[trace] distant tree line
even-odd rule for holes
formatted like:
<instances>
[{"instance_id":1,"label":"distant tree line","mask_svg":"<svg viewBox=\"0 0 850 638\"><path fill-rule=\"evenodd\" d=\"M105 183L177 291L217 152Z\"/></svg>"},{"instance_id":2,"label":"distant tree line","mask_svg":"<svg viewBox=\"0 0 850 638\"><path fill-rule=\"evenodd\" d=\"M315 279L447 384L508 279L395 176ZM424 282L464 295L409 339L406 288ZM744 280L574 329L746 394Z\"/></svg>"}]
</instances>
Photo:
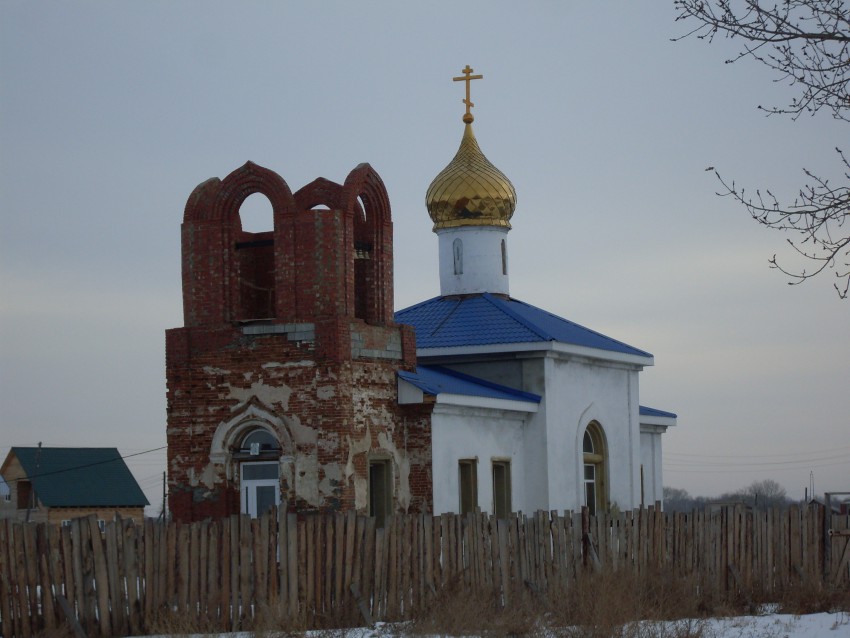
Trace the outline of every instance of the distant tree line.
<instances>
[{"instance_id":1,"label":"distant tree line","mask_svg":"<svg viewBox=\"0 0 850 638\"><path fill-rule=\"evenodd\" d=\"M664 499L664 509L668 512L687 512L697 509L704 509L707 505L722 504L740 504L758 509L785 508L794 502L787 494L786 490L774 480L767 479L753 482L749 486L725 493L715 497L691 496L686 490L672 487L664 487L663 493Z\"/></svg>"}]
</instances>

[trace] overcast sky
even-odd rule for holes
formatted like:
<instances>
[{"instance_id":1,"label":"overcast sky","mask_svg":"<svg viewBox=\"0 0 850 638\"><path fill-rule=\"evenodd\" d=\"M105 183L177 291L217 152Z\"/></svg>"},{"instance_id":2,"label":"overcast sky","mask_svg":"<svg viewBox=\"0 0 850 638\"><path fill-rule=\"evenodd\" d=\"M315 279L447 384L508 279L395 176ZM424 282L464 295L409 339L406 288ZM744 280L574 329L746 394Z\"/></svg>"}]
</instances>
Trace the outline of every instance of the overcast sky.
<instances>
[{"instance_id":1,"label":"overcast sky","mask_svg":"<svg viewBox=\"0 0 850 638\"><path fill-rule=\"evenodd\" d=\"M439 294L437 244L423 201L429 181L452 159L462 135L463 84L450 81L467 63L485 78L473 84L475 131L483 152L513 181L519 197L509 241L512 295L654 354L656 365L641 373L641 404L678 413L678 424L664 438L665 484L709 497L769 477L800 499L813 471L816 492L850 490L850 302L838 300L829 275L796 287L767 265L770 256L793 260L782 234L761 228L734 202L719 197L711 166L742 184L792 195L803 180L802 167L841 179L833 147L846 141L848 128L825 115L798 121L763 117L756 106L788 103L789 91L755 63L723 64L737 50L732 42L669 41L687 29L674 23L673 2L73 2L0 2L0 443L3 456L10 445L116 446L126 456L165 446L164 329L181 326L180 226L185 201L197 183L226 175L249 160L278 172L294 191L319 176L339 182L360 162L372 163L389 189L395 230L395 306L399 309ZM127 459L151 501L159 505L165 450ZM249 197L241 211L248 230L271 228L268 200Z\"/></svg>"}]
</instances>

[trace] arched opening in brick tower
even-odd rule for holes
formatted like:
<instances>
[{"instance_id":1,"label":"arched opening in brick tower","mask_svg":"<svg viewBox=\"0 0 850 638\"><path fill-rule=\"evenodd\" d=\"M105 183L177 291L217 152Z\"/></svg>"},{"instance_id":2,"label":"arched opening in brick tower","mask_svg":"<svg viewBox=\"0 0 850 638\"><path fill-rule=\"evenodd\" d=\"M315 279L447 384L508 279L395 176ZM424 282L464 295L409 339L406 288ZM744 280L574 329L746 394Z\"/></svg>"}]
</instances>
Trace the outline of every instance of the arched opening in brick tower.
<instances>
[{"instance_id":1,"label":"arched opening in brick tower","mask_svg":"<svg viewBox=\"0 0 850 638\"><path fill-rule=\"evenodd\" d=\"M240 219L243 232L254 233L265 233L273 230L273 209L270 200L264 195L260 193L253 193L247 197L240 207L239 212Z\"/></svg>"},{"instance_id":2,"label":"arched opening in brick tower","mask_svg":"<svg viewBox=\"0 0 850 638\"><path fill-rule=\"evenodd\" d=\"M375 284L372 235L370 224L373 220L367 220L367 209L361 197L357 197L355 213L354 258L354 316L365 321L369 318L368 314L369 306L372 301L373 292L372 288Z\"/></svg>"},{"instance_id":3,"label":"arched opening in brick tower","mask_svg":"<svg viewBox=\"0 0 850 638\"><path fill-rule=\"evenodd\" d=\"M239 272L239 320L253 320L273 318L275 314L275 302L274 225L272 204L263 193L253 193L247 197L240 207L239 214L242 231L236 244Z\"/></svg>"}]
</instances>

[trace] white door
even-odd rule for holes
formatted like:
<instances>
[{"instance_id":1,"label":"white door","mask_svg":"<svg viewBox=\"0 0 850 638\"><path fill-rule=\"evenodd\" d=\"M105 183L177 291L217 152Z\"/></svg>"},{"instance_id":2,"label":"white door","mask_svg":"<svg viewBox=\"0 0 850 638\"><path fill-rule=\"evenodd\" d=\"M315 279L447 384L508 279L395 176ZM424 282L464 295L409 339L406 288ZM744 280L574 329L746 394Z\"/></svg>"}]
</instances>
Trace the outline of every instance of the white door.
<instances>
[{"instance_id":1,"label":"white door","mask_svg":"<svg viewBox=\"0 0 850 638\"><path fill-rule=\"evenodd\" d=\"M247 462L240 465L241 485L241 511L255 518L265 513L269 508L280 504L280 492L279 463L275 461L269 462Z\"/></svg>"}]
</instances>

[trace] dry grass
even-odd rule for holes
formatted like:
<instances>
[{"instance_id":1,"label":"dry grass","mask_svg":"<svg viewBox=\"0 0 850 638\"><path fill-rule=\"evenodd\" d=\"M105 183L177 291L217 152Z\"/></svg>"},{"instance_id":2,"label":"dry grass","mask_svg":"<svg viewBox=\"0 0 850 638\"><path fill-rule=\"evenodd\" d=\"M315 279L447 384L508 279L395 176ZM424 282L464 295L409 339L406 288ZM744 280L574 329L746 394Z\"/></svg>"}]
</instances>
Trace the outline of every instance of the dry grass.
<instances>
[{"instance_id":1,"label":"dry grass","mask_svg":"<svg viewBox=\"0 0 850 638\"><path fill-rule=\"evenodd\" d=\"M428 605L412 614L412 621L392 625L392 633L411 636L440 635L463 636L544 636L556 638L713 638L707 618L756 613L770 603L770 611L797 615L822 612L844 612L842 618L850 619L850 592L846 589L798 586L768 600L741 594L722 595L702 588L697 581L660 572L640 574L614 573L586 575L562 589L551 584L544 595L532 584L510 594L510 604L506 607L497 591L474 595L459 581L441 589ZM319 630L319 638L345 638L347 628L364 625L354 605L338 614L328 615L308 610L298 617L287 616L275 608L263 607L256 609L253 618L244 620L237 629L269 638L285 638L304 635L307 630ZM194 618L184 612L165 611L150 620L147 633L173 635L216 633L230 629L214 618ZM40 632L36 638L73 638L69 629L61 628Z\"/></svg>"},{"instance_id":2,"label":"dry grass","mask_svg":"<svg viewBox=\"0 0 850 638\"><path fill-rule=\"evenodd\" d=\"M704 617L695 583L659 574L649 574L639 577L623 574L585 576L579 583L563 589L551 588L545 596L536 594L529 588L522 592L512 592L510 606L503 608L496 593L476 596L466 592L460 583L444 590L434 603L417 615L405 628L405 633L413 635L488 635L499 636L542 635L575 638L701 638L705 623L698 620L683 620ZM655 624L636 622L643 620L664 620L673 622Z\"/></svg>"},{"instance_id":3,"label":"dry grass","mask_svg":"<svg viewBox=\"0 0 850 638\"><path fill-rule=\"evenodd\" d=\"M195 618L184 612L161 610L152 618L147 621L147 633L161 635L179 635L209 633L220 630L220 625L209 618Z\"/></svg>"},{"instance_id":4,"label":"dry grass","mask_svg":"<svg viewBox=\"0 0 850 638\"><path fill-rule=\"evenodd\" d=\"M233 628L216 618L208 617L195 618L185 612L164 610L159 612L148 622L147 634L166 635L217 634L226 631L243 631L259 633L273 633L282 635L303 634L307 627L307 623L301 618L292 618L277 614L268 609L262 608L257 610L253 618L245 618Z\"/></svg>"},{"instance_id":5,"label":"dry grass","mask_svg":"<svg viewBox=\"0 0 850 638\"><path fill-rule=\"evenodd\" d=\"M850 613L850 590L843 588L815 586L800 586L783 593L778 599L771 601L778 604L777 610L781 613L799 615L826 612L845 612Z\"/></svg>"},{"instance_id":6,"label":"dry grass","mask_svg":"<svg viewBox=\"0 0 850 638\"><path fill-rule=\"evenodd\" d=\"M756 613L768 601L772 611L793 614L843 611L850 614L850 590L799 586L767 601L754 600L748 595L734 594L724 595L704 589L693 579L672 576L663 572L639 574L613 573L588 575L562 589L551 585L545 595L537 593L532 585L510 593L510 606L504 607L497 592L478 594L469 592L461 580L442 588L428 605L412 614L412 620L393 626L393 631L411 636L438 635L465 636L547 636L569 638L708 638L706 618ZM308 611L295 619L271 608L259 608L251 620L245 620L238 629L274 638L304 634L306 630L320 630L322 638L344 637L347 628L364 624L355 608L330 616ZM150 633L173 634L215 633L225 628L210 619L192 619L187 614L161 613L152 623ZM58 631L43 638L67 638Z\"/></svg>"}]
</instances>

